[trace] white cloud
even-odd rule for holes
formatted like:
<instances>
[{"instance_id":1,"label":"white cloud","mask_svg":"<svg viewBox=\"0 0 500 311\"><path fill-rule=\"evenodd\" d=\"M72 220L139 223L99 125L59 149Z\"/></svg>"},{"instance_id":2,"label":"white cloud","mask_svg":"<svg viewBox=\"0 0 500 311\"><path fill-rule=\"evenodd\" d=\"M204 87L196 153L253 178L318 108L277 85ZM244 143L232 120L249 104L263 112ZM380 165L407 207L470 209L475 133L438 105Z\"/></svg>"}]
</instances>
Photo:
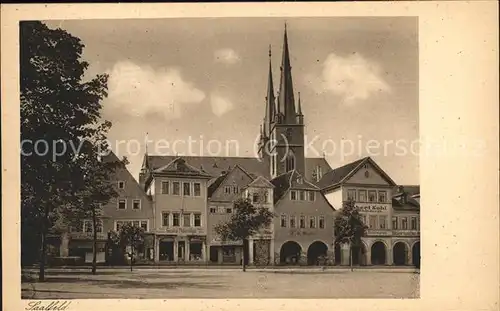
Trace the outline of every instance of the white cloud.
<instances>
[{"instance_id":1,"label":"white cloud","mask_svg":"<svg viewBox=\"0 0 500 311\"><path fill-rule=\"evenodd\" d=\"M109 72L109 79L108 84L109 100L105 108L110 109L118 109L132 115L143 116L150 113L163 114L166 119L172 119L180 117L182 113L182 107L187 104L193 104L201 102L205 97L205 93L197 88L191 83L184 80L179 70L170 68L156 70L149 66L141 66L131 62L117 62Z\"/></svg>"},{"instance_id":2,"label":"white cloud","mask_svg":"<svg viewBox=\"0 0 500 311\"><path fill-rule=\"evenodd\" d=\"M379 65L365 58L358 54L352 54L347 57L340 57L331 52L322 65L322 72L318 75L310 75L306 77L308 83L319 93L330 92L343 97L346 103L351 103L360 100L364 100L370 97L371 94L379 92L390 92L390 87L380 74L381 69Z\"/></svg>"},{"instance_id":3,"label":"white cloud","mask_svg":"<svg viewBox=\"0 0 500 311\"><path fill-rule=\"evenodd\" d=\"M234 106L232 102L228 99L219 95L211 94L211 105L212 111L215 115L219 117L232 110Z\"/></svg>"},{"instance_id":4,"label":"white cloud","mask_svg":"<svg viewBox=\"0 0 500 311\"><path fill-rule=\"evenodd\" d=\"M235 64L239 62L241 60L239 55L238 54L235 50L228 48L224 48L226 49L220 49L214 52L214 61L229 64Z\"/></svg>"}]
</instances>

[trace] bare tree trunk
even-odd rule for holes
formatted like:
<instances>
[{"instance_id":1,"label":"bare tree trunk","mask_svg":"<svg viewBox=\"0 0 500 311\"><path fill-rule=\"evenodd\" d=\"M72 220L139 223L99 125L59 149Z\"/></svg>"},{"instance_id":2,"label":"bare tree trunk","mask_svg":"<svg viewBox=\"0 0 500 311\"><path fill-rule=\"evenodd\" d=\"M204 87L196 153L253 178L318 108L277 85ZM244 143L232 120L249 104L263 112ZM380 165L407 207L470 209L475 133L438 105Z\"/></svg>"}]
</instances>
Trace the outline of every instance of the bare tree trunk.
<instances>
[{"instance_id":1,"label":"bare tree trunk","mask_svg":"<svg viewBox=\"0 0 500 311\"><path fill-rule=\"evenodd\" d=\"M133 269L133 260L134 250L132 246L131 245L130 260L130 270L132 273Z\"/></svg>"},{"instance_id":2,"label":"bare tree trunk","mask_svg":"<svg viewBox=\"0 0 500 311\"><path fill-rule=\"evenodd\" d=\"M246 272L246 266L245 262L246 256L246 249L245 245L249 245L246 243L246 239L243 240L242 255L242 271L245 272Z\"/></svg>"},{"instance_id":3,"label":"bare tree trunk","mask_svg":"<svg viewBox=\"0 0 500 311\"><path fill-rule=\"evenodd\" d=\"M97 223L96 214L95 208L92 208L92 213L93 233L93 250L92 269L92 274L94 275L96 274L97 264L97 232L96 227Z\"/></svg>"},{"instance_id":4,"label":"bare tree trunk","mask_svg":"<svg viewBox=\"0 0 500 311\"><path fill-rule=\"evenodd\" d=\"M41 234L41 250L39 264L39 280L40 282L44 282L45 280L45 271L46 251L46 234L47 233L43 232Z\"/></svg>"},{"instance_id":5,"label":"bare tree trunk","mask_svg":"<svg viewBox=\"0 0 500 311\"><path fill-rule=\"evenodd\" d=\"M353 251L351 243L350 245L350 266L352 272L353 270Z\"/></svg>"},{"instance_id":6,"label":"bare tree trunk","mask_svg":"<svg viewBox=\"0 0 500 311\"><path fill-rule=\"evenodd\" d=\"M42 218L41 231L41 250L39 266L39 281L44 283L45 279L45 264L47 256L47 243L48 223L48 219L49 207L48 203L45 203L44 214Z\"/></svg>"}]
</instances>

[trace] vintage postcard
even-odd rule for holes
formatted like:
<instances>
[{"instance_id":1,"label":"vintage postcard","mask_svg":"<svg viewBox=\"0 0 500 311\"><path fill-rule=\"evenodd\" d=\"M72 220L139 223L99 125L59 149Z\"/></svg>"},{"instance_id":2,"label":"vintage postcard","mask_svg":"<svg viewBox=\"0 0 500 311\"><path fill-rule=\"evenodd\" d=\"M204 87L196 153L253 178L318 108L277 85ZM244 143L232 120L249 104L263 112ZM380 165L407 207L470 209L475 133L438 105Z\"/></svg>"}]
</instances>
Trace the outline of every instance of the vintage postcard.
<instances>
[{"instance_id":1,"label":"vintage postcard","mask_svg":"<svg viewBox=\"0 0 500 311\"><path fill-rule=\"evenodd\" d=\"M485 215L461 215L471 208L452 184L466 180L469 162L498 166L498 138L498 120L490 116L499 110L490 96L475 104L454 100L466 87L466 80L456 81L445 60L452 52L466 72L473 71L489 89L483 96L498 94L498 75L488 70L498 59L498 39L492 2L475 4L416 4L404 3L255 5L130 5L2 6L3 33L9 31L9 50L2 39L2 54L13 52L9 74L19 74L1 87L13 102L2 99L2 141L5 149L3 171L11 177L3 187L19 194L8 201L9 215L4 214L4 237L18 235L9 269L14 266L20 281L10 296L24 310L69 310L82 308L91 301L99 308L165 308L154 299L176 304L180 308L198 308L196 301L259 299L262 308L286 308L266 305L263 299L278 299L304 309L313 307L301 299L347 299L346 310L357 299L383 298L387 306L367 303L364 309L420 309L427 305L442 309L494 309L499 297L490 286L498 280L498 212L498 196L484 197ZM454 300L471 286L468 272L459 272L470 264L476 275L491 278L472 293L462 302ZM494 237L491 242L469 241L480 229L490 230L481 234ZM474 22L462 32L448 28L458 20ZM473 262L462 243L476 249L480 260ZM442 284L451 284L450 291L438 297ZM491 137L481 136L476 128L482 124ZM483 46L470 51L480 35ZM454 175L444 175L453 160ZM484 67L470 67L471 57ZM448 48L440 54L429 49ZM493 179L486 187L499 186ZM7 76L2 60L2 79Z\"/></svg>"}]
</instances>

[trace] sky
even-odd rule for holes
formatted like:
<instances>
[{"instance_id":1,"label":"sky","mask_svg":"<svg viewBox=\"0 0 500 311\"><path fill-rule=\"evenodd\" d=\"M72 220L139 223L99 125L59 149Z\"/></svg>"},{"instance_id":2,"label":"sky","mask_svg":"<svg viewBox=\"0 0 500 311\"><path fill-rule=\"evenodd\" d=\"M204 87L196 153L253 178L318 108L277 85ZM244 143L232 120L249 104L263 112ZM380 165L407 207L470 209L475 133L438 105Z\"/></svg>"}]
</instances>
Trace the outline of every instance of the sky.
<instances>
[{"instance_id":1,"label":"sky","mask_svg":"<svg viewBox=\"0 0 500 311\"><path fill-rule=\"evenodd\" d=\"M44 21L51 28L59 27L80 38L85 46L82 58L90 63L85 78L90 79L100 73L109 73L108 96L103 102L103 118L113 123L109 136L111 147L119 156L127 156L131 173L137 178L147 145L148 154L190 155L255 156L255 147L265 110L270 44L275 94L278 90L285 19L281 18L169 18L165 19L80 20ZM306 135L306 154L311 157L325 157L333 169L365 156L370 156L399 184L419 184L418 139L418 26L416 17L315 17L315 18L286 18L295 96L300 92Z\"/></svg>"}]
</instances>

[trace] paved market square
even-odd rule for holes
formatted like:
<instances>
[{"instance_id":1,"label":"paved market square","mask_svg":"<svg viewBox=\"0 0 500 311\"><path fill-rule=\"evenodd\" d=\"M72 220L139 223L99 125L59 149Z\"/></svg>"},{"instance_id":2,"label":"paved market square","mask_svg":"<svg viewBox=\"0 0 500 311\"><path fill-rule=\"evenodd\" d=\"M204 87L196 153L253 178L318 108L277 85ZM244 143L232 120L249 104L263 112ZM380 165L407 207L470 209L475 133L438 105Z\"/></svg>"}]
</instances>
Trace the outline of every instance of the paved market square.
<instances>
[{"instance_id":1,"label":"paved market square","mask_svg":"<svg viewBox=\"0 0 500 311\"><path fill-rule=\"evenodd\" d=\"M129 298L133 299L204 298L351 298L419 298L419 274L409 271L384 271L356 270L352 272L348 269L338 270L314 270L298 271L276 270L272 271L258 270L250 270L243 272L236 269L208 269L204 270L174 269L143 269L130 272L125 269L113 270L109 269L98 271L98 275L92 275L88 270L49 270L46 283L22 282L22 299L97 299L101 298L118 299Z\"/></svg>"}]
</instances>

